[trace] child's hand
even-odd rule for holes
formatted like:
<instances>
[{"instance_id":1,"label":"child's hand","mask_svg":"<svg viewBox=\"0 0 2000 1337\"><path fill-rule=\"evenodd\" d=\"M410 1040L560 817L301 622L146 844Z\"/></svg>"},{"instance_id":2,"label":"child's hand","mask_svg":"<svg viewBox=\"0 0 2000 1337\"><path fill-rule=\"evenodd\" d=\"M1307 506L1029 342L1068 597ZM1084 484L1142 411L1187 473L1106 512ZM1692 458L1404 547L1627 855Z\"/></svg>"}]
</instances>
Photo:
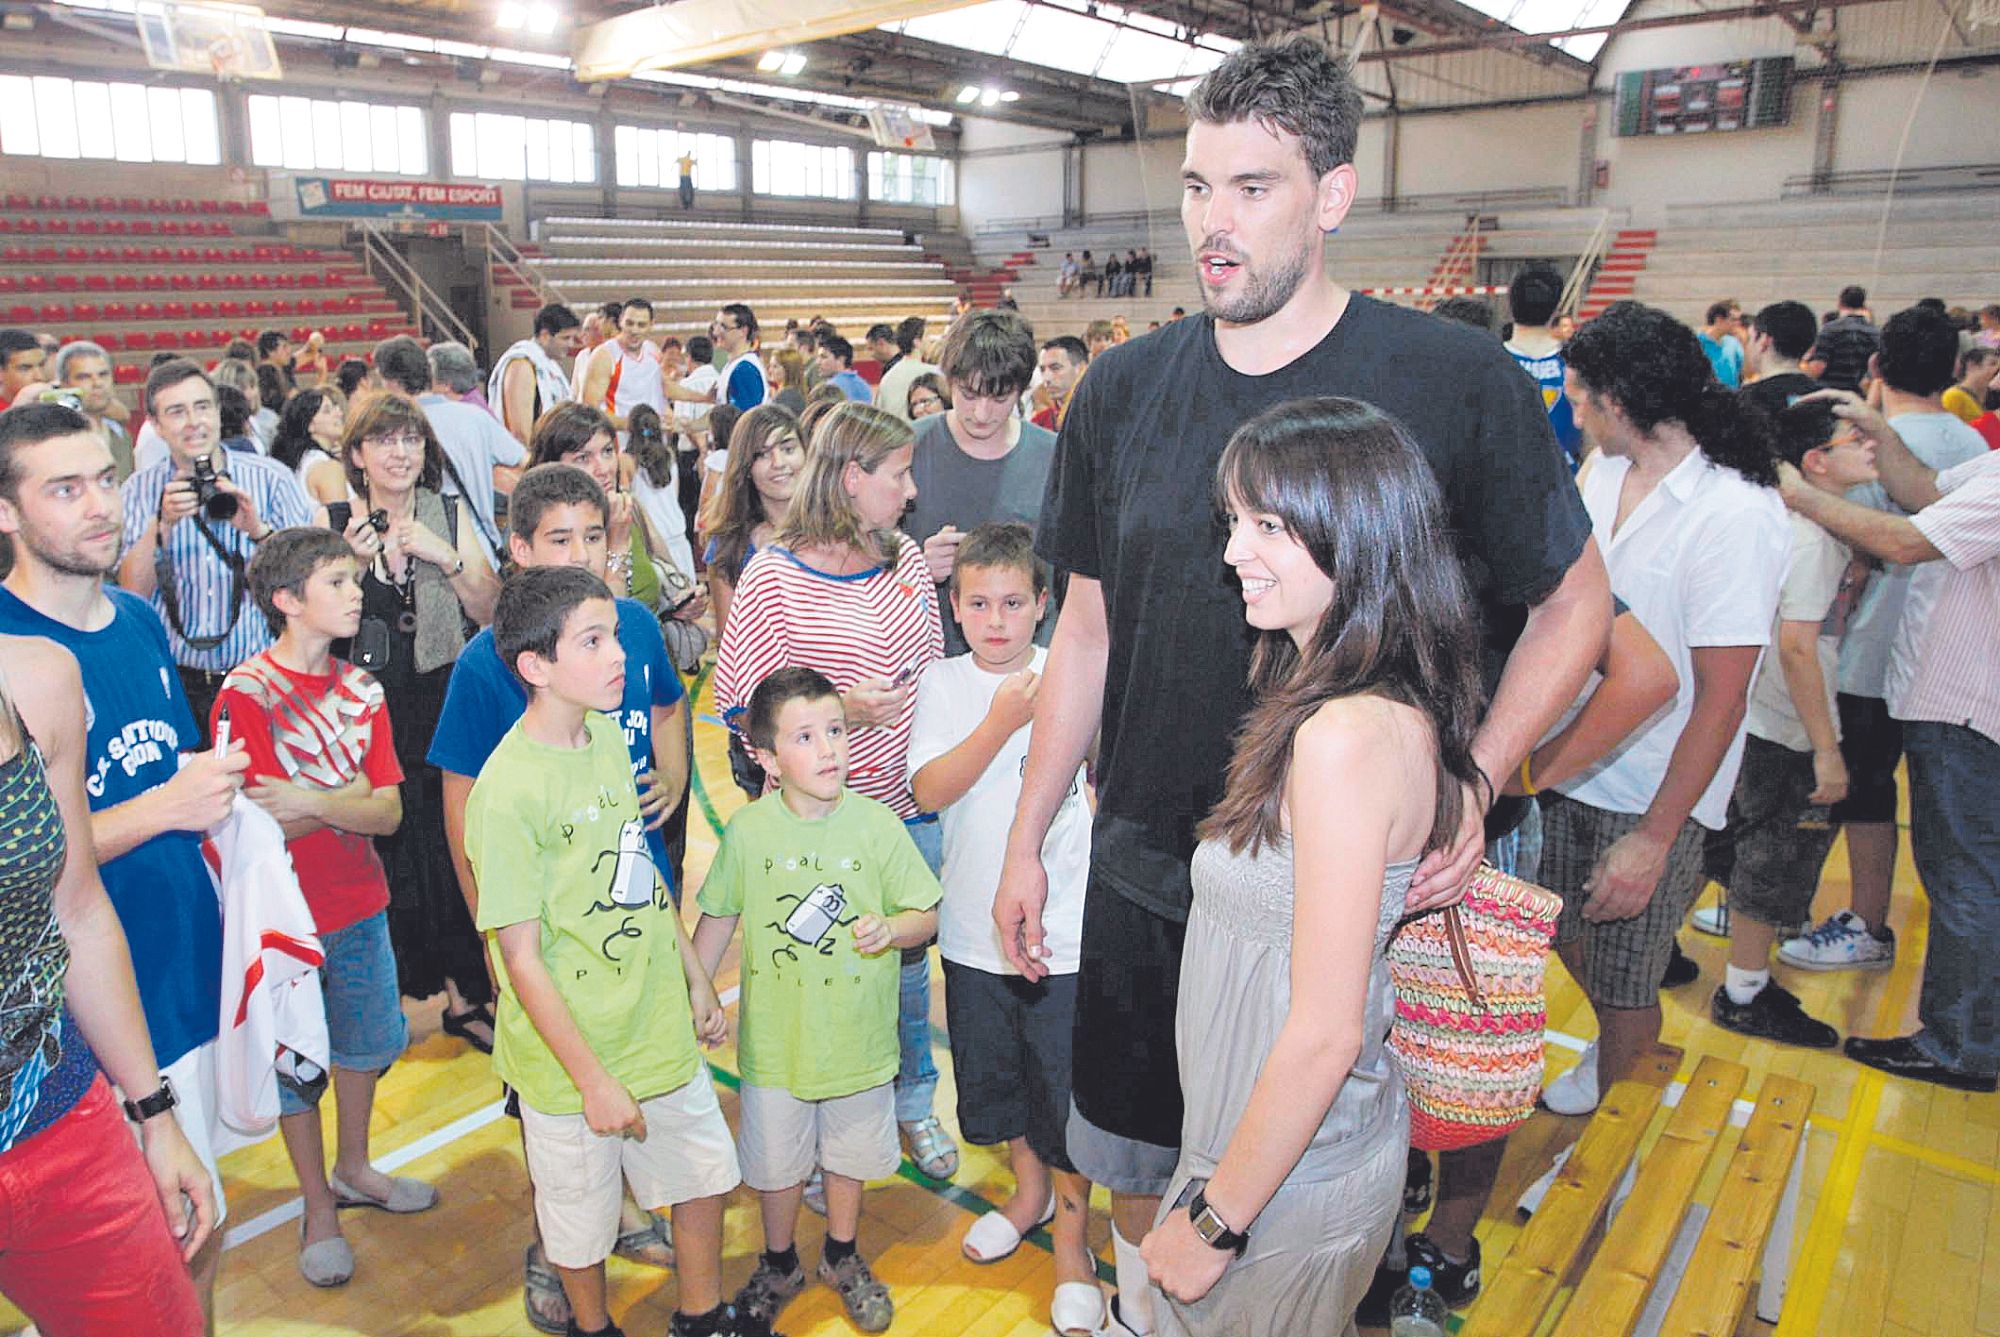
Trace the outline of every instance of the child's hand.
<instances>
[{"instance_id":1,"label":"child's hand","mask_svg":"<svg viewBox=\"0 0 2000 1337\"><path fill-rule=\"evenodd\" d=\"M657 772L650 768L634 775L634 780L640 797L639 812L647 831L661 828L671 813L673 795L657 783Z\"/></svg>"},{"instance_id":2,"label":"child's hand","mask_svg":"<svg viewBox=\"0 0 2000 1337\"><path fill-rule=\"evenodd\" d=\"M593 1133L603 1137L627 1136L643 1142L648 1134L644 1117L635 1099L623 1085L607 1077L603 1084L584 1090L584 1113L587 1125Z\"/></svg>"},{"instance_id":3,"label":"child's hand","mask_svg":"<svg viewBox=\"0 0 2000 1337\"><path fill-rule=\"evenodd\" d=\"M727 1018L713 985L704 983L690 986L690 1001L696 1038L703 1047L711 1049L718 1047L727 1039Z\"/></svg>"},{"instance_id":4,"label":"child's hand","mask_svg":"<svg viewBox=\"0 0 2000 1337\"><path fill-rule=\"evenodd\" d=\"M1010 735L1033 720L1040 676L1031 669L1024 669L1005 678L995 693L988 714Z\"/></svg>"},{"instance_id":5,"label":"child's hand","mask_svg":"<svg viewBox=\"0 0 2000 1337\"><path fill-rule=\"evenodd\" d=\"M1814 752L1815 789L1808 795L1808 803L1830 806L1843 800L1848 794L1850 778L1841 753L1837 749L1826 753Z\"/></svg>"},{"instance_id":6,"label":"child's hand","mask_svg":"<svg viewBox=\"0 0 2000 1337\"><path fill-rule=\"evenodd\" d=\"M857 949L863 956L875 956L887 950L892 945L892 933L886 918L873 913L860 916L851 927Z\"/></svg>"}]
</instances>

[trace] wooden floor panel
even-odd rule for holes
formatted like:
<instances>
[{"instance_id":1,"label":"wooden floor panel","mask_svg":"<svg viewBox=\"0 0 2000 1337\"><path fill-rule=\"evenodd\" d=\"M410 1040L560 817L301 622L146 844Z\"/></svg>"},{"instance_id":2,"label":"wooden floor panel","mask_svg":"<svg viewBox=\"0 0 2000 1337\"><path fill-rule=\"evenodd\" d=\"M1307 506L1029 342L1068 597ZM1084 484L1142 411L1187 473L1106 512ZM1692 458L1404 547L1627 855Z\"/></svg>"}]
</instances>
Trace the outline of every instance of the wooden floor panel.
<instances>
[{"instance_id":1,"label":"wooden floor panel","mask_svg":"<svg viewBox=\"0 0 2000 1337\"><path fill-rule=\"evenodd\" d=\"M1667 997L1664 1039L1686 1050L1683 1078L1706 1053L1748 1066L1747 1101L1769 1073L1813 1082L1819 1094L1808 1134L1793 1283L1779 1337L2000 1334L2000 1101L1885 1079L1838 1056L1777 1047L1717 1029L1708 1020L1708 1000L1721 978L1727 944L1686 930L1681 939L1703 968L1702 980ZM339 1290L315 1291L296 1272L297 1221L285 1221L227 1251L218 1292L219 1330L248 1337L411 1334L415 1337L505 1337L532 1332L521 1311L521 1256L529 1239L527 1182L515 1123L496 1117L433 1148L398 1170L438 1185L441 1207L418 1217L349 1212L343 1219L358 1262L355 1280ZM963 1259L958 1244L975 1213L948 1193L902 1176L871 1187L865 1199L861 1243L899 1304L895 1332L956 1337L1036 1337L1047 1332L1047 1307L1055 1282L1050 1254L1030 1242L1004 1262L980 1268ZM382 1081L372 1126L377 1160L485 1115L500 1096L487 1059L436 1030L442 1000L409 1005L414 1045ZM1898 966L1878 975L1781 973L1810 1011L1847 1033L1886 1035L1912 1027L1927 919L1905 842L1897 875ZM1481 1236L1489 1275L1520 1234L1511 1203L1585 1123L1541 1112L1512 1140ZM241 1228L296 1201L289 1165L276 1138L223 1158L233 1228ZM664 1332L674 1299L673 1275L613 1259L610 1268L614 1312L633 1335ZM1576 986L1552 963L1549 978L1550 1074L1572 1065L1595 1026ZM743 801L730 780L720 726L706 713L696 724L698 770L712 811L723 821ZM725 1286L741 1284L760 1241L755 1201L746 1191L733 1198L725 1223ZM832 1292L813 1284L782 1316L790 1337L852 1333ZM967 1146L955 1188L997 1204L1011 1186L1003 1155ZM715 849L714 833L699 806L691 824L687 879L696 886ZM942 1117L956 1125L940 983L934 995ZM1829 867L1819 909L1838 908L1847 896L1843 849ZM1694 1196L1699 1205L1711 1201L1738 1132L1733 1128ZM805 1212L798 1233L809 1271L818 1258L822 1222ZM1101 1190L1091 1240L1108 1262L1109 1232ZM727 1080L720 1083L723 1108L733 1125L738 1105ZM737 978L733 947L717 982L725 990ZM724 1074L735 1070L732 1046L710 1056ZM1746 1318L1740 1334L1771 1334L1772 1327ZM0 1331L21 1320L0 1304Z\"/></svg>"}]
</instances>

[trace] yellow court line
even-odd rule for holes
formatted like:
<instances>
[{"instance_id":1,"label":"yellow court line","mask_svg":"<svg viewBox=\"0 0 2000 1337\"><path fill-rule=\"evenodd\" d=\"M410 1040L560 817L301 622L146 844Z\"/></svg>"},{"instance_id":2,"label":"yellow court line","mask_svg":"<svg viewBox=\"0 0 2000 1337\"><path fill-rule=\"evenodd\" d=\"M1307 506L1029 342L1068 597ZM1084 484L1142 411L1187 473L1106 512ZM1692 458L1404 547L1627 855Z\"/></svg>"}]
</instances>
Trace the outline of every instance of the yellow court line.
<instances>
[{"instance_id":1,"label":"yellow court line","mask_svg":"<svg viewBox=\"0 0 2000 1337\"><path fill-rule=\"evenodd\" d=\"M1951 1173L1974 1179L1987 1184L2000 1185L2000 1168L1919 1144L1885 1133L1874 1133L1868 1140L1872 1147L1909 1157Z\"/></svg>"},{"instance_id":2,"label":"yellow court line","mask_svg":"<svg viewBox=\"0 0 2000 1337\"><path fill-rule=\"evenodd\" d=\"M1883 1078L1878 1071L1869 1068L1858 1077L1850 1103L1848 1123L1836 1147L1833 1163L1821 1191L1798 1266L1793 1274L1775 1337L1807 1337L1820 1331L1819 1320L1824 1307L1883 1090Z\"/></svg>"}]
</instances>

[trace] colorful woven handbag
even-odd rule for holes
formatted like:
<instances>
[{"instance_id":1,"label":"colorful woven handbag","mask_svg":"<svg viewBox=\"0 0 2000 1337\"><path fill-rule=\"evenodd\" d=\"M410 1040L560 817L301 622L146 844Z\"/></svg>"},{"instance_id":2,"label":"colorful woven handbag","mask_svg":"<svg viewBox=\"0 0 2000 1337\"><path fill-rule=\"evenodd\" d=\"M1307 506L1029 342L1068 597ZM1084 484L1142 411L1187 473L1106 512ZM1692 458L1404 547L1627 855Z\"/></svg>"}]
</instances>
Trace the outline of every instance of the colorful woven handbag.
<instances>
[{"instance_id":1,"label":"colorful woven handbag","mask_svg":"<svg viewBox=\"0 0 2000 1337\"><path fill-rule=\"evenodd\" d=\"M1504 1136L1529 1118L1542 1083L1545 1022L1544 969L1562 901L1553 893L1482 863L1461 904L1418 916L1401 924L1386 953L1397 1000L1388 1044L1403 1068L1411 1109L1411 1143L1418 1149L1432 1151L1469 1147Z\"/></svg>"}]
</instances>

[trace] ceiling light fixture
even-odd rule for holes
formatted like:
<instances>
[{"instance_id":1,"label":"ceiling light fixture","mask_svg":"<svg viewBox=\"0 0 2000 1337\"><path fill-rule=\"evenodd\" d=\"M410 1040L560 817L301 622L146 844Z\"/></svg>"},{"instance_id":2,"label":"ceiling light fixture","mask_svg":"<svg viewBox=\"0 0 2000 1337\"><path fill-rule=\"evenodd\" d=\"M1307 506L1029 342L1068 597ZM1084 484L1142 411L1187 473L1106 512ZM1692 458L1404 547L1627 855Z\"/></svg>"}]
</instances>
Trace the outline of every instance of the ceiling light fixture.
<instances>
[{"instance_id":1,"label":"ceiling light fixture","mask_svg":"<svg viewBox=\"0 0 2000 1337\"><path fill-rule=\"evenodd\" d=\"M549 35L555 31L558 21L557 11L551 4L528 4L526 27L530 32L541 35Z\"/></svg>"},{"instance_id":2,"label":"ceiling light fixture","mask_svg":"<svg viewBox=\"0 0 2000 1337\"><path fill-rule=\"evenodd\" d=\"M792 52L784 56L782 65L779 71L781 75L789 77L798 75L806 67L806 58L802 53Z\"/></svg>"},{"instance_id":3,"label":"ceiling light fixture","mask_svg":"<svg viewBox=\"0 0 2000 1337\"><path fill-rule=\"evenodd\" d=\"M985 107L991 107L996 105L1002 100L999 90L988 88L981 90L979 97L980 104Z\"/></svg>"},{"instance_id":4,"label":"ceiling light fixture","mask_svg":"<svg viewBox=\"0 0 2000 1337\"><path fill-rule=\"evenodd\" d=\"M961 88L956 96L955 101L962 105L969 104L978 100L981 95L981 91L978 87L968 85Z\"/></svg>"},{"instance_id":5,"label":"ceiling light fixture","mask_svg":"<svg viewBox=\"0 0 2000 1337\"><path fill-rule=\"evenodd\" d=\"M506 0L499 6L494 25L504 31L515 31L525 28L528 18L526 6L511 0Z\"/></svg>"},{"instance_id":6,"label":"ceiling light fixture","mask_svg":"<svg viewBox=\"0 0 2000 1337\"><path fill-rule=\"evenodd\" d=\"M764 52L757 63L757 68L760 72L769 73L778 71L784 63L785 54L777 49Z\"/></svg>"},{"instance_id":7,"label":"ceiling light fixture","mask_svg":"<svg viewBox=\"0 0 2000 1337\"><path fill-rule=\"evenodd\" d=\"M1017 102L1021 96L1018 91L1010 90L1000 93L1000 101L1004 103L1010 103Z\"/></svg>"}]
</instances>

